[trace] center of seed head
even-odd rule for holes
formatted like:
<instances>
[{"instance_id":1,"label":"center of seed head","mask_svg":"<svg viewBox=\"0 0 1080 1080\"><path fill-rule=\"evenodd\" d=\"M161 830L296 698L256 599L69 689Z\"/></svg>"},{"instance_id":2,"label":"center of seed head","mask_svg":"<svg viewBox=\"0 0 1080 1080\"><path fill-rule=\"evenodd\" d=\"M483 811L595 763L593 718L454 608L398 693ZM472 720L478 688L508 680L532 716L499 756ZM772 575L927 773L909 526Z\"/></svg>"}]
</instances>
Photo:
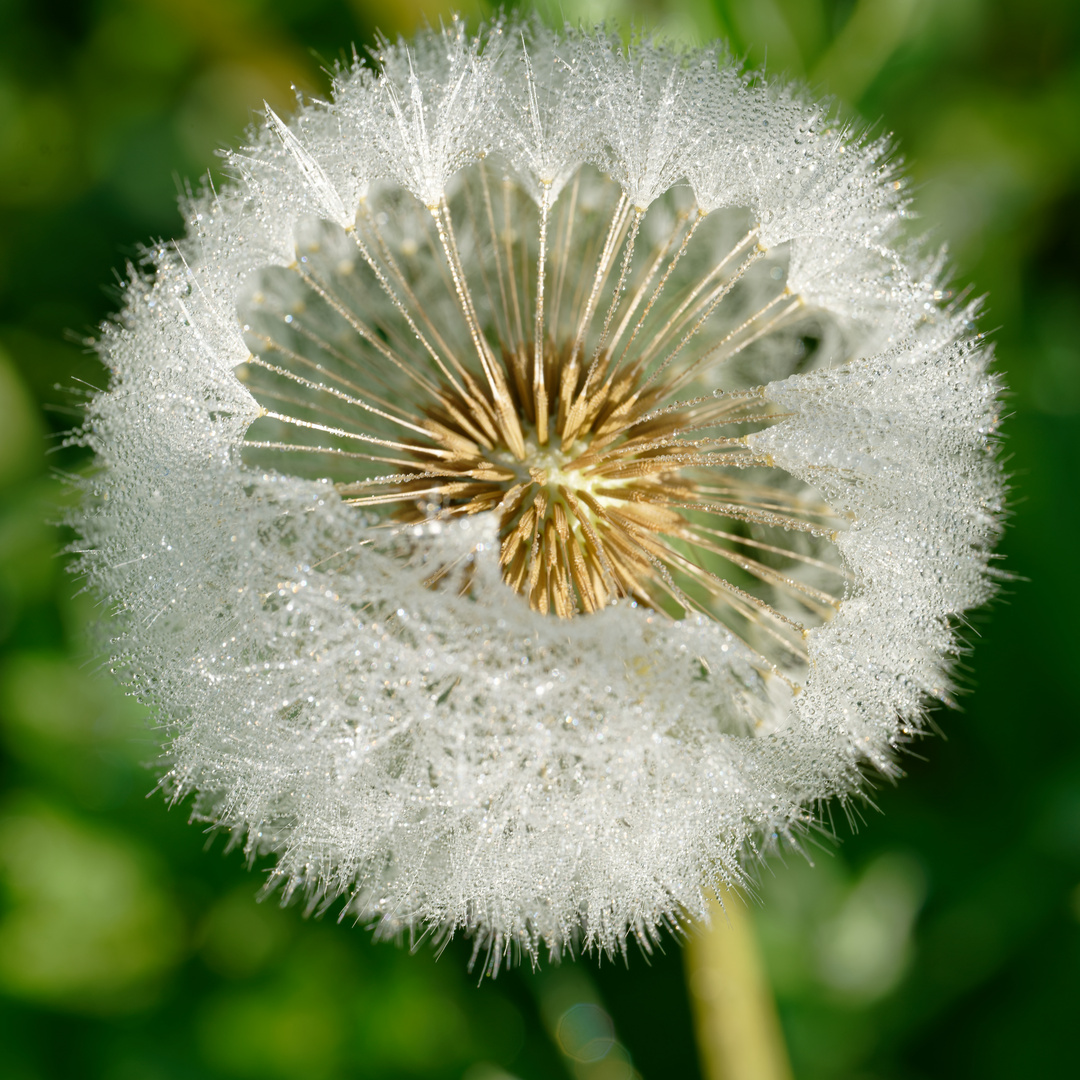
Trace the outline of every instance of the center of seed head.
<instances>
[{"instance_id":1,"label":"center of seed head","mask_svg":"<svg viewBox=\"0 0 1080 1080\"><path fill-rule=\"evenodd\" d=\"M541 444L535 436L526 435L524 460L518 461L509 451L505 455L506 464L513 470L518 482L533 483L542 488L556 489L563 486L573 491L581 489L591 490L591 482L580 468L574 467L574 463L582 455L576 451L573 443L569 451L564 451L559 445Z\"/></svg>"},{"instance_id":2,"label":"center of seed head","mask_svg":"<svg viewBox=\"0 0 1080 1080\"><path fill-rule=\"evenodd\" d=\"M617 385L591 380L571 348L549 351L542 373L530 379L527 350L523 350L524 361L508 360L504 403L474 387L458 391L446 390L428 416L428 429L442 449L437 502L419 499L397 515L410 521L429 516L462 516L486 511L498 514L500 526L500 563L504 580L539 611L566 617L599 609L619 595L652 605L647 585L653 570L634 535L657 527L660 518L680 520L676 514L648 508L650 491L671 468L641 468L639 454L624 455L625 439L610 422L636 403L645 410L652 394L637 402L637 379L622 379ZM423 495L423 481L408 479L403 486ZM620 473L637 460L639 474L630 479ZM640 502L636 507L618 502L630 494ZM636 483L637 493L626 491Z\"/></svg>"}]
</instances>

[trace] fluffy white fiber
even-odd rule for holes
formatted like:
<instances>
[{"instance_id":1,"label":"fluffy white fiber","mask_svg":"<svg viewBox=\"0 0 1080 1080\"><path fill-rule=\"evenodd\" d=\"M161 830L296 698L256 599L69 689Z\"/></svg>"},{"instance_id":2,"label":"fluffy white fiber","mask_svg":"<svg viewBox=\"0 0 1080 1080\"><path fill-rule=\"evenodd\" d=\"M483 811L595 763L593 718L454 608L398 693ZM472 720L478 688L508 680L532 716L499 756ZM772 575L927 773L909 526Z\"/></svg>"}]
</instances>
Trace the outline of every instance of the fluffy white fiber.
<instances>
[{"instance_id":1,"label":"fluffy white fiber","mask_svg":"<svg viewBox=\"0 0 1080 1080\"><path fill-rule=\"evenodd\" d=\"M648 944L661 926L704 911L703 887L739 876L742 861L808 822L822 800L856 793L867 766L893 773L896 748L920 729L927 699L948 696L955 616L988 597L987 557L1001 518L1002 480L993 456L997 390L967 311L941 302L940 271L898 240L907 200L880 141L857 139L797 92L741 73L717 50L690 52L507 21L470 38L459 23L392 46L338 74L330 101L304 103L288 125L272 114L247 149L229 157L236 180L190 202L186 239L156 248L128 285L125 310L99 343L112 385L92 403L84 435L100 462L81 520L81 568L110 604L113 666L167 723L165 788L257 852L275 852L285 893L332 900L384 933L473 930L494 967L509 948L622 947L629 931ZM333 483L251 463L241 446L265 410L235 374L252 354L244 306L274 267L294 267L306 234L344 244L372 193L408 200L419 220L482 161L499 184L517 184L536 205L566 200L579 170L610 176L637 211L694 203L702 215L742 214L818 326L819 362L780 370L763 392L779 419L748 437L750 450L819 494L846 524L833 538L848 579L836 615L807 631L804 677L781 679L722 622L700 614L679 619L626 600L569 621L536 612L500 580L498 525L492 514L392 528L341 499ZM463 556L468 564L468 593L430 574ZM702 394L731 385L706 369L695 385ZM371 311L388 310L388 297L373 290ZM690 364L701 352L692 342L676 362Z\"/></svg>"}]
</instances>

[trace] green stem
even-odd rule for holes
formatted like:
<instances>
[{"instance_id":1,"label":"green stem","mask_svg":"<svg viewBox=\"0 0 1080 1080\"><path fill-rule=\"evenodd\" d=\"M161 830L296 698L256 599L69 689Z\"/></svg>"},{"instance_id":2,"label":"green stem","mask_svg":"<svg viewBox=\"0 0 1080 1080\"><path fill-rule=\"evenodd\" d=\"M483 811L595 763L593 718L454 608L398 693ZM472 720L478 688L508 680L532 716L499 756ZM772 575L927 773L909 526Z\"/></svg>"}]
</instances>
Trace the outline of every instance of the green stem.
<instances>
[{"instance_id":1,"label":"green stem","mask_svg":"<svg viewBox=\"0 0 1080 1080\"><path fill-rule=\"evenodd\" d=\"M715 896L710 898L710 924L693 931L685 949L685 961L704 1080L792 1080L792 1073L774 1002L743 897L728 891L721 891L719 902Z\"/></svg>"}]
</instances>

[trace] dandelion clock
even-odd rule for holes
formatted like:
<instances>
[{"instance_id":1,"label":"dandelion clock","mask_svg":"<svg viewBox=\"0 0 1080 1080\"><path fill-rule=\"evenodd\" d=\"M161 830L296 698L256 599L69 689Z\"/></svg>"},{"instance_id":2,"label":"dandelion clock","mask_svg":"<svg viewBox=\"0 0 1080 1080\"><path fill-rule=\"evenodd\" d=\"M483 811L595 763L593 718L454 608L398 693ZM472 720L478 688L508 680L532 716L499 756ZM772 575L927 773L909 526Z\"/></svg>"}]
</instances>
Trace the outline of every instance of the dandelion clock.
<instances>
[{"instance_id":1,"label":"dandelion clock","mask_svg":"<svg viewBox=\"0 0 1080 1080\"><path fill-rule=\"evenodd\" d=\"M614 950L706 910L708 887L738 880L743 865L812 821L823 800L855 796L869 773L895 774L897 749L920 732L929 700L948 700L957 616L989 595L988 551L998 531L1003 485L994 452L998 392L968 306L947 297L940 261L903 238L909 199L882 140L856 135L796 89L740 71L720 49L687 50L504 19L471 36L461 21L379 49L336 73L331 99L304 102L290 121L272 113L227 160L232 180L186 201L187 237L152 249L130 275L122 313L99 340L112 384L92 402L82 437L98 455L81 520L81 569L109 604L113 668L166 722L164 789L255 854L274 853L281 892L340 908L384 934L469 931L492 969L511 951Z\"/></svg>"}]
</instances>

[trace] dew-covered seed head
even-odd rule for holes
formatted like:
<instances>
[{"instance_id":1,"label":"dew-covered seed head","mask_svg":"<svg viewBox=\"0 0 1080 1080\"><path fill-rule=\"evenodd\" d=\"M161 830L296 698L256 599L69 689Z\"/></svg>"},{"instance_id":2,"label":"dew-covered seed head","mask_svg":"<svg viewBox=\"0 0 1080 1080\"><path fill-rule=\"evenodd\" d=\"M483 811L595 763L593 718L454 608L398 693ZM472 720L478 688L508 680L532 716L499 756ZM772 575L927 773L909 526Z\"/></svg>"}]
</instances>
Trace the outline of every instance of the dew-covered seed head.
<instances>
[{"instance_id":1,"label":"dew-covered seed head","mask_svg":"<svg viewBox=\"0 0 1080 1080\"><path fill-rule=\"evenodd\" d=\"M474 34L459 19L338 71L331 101L305 103L289 122L273 114L229 160L236 179L187 203L188 236L149 252L150 269L127 284L125 311L99 344L114 381L91 405L83 437L99 460L79 521L81 569L107 602L113 665L167 722L165 788L255 852L277 853L276 884L318 906L335 900L388 936L429 927L473 932L491 970L514 949L623 948L631 933L648 949L662 927L705 909L703 886L740 878L746 860L797 836L824 799L854 797L868 768L895 775L897 750L921 731L928 700L948 700L959 613L987 598L1004 486L995 455L998 388L970 308L950 303L939 265L902 237L908 197L881 140L859 140L798 91L738 70L719 48L686 51L504 19Z\"/></svg>"}]
</instances>

